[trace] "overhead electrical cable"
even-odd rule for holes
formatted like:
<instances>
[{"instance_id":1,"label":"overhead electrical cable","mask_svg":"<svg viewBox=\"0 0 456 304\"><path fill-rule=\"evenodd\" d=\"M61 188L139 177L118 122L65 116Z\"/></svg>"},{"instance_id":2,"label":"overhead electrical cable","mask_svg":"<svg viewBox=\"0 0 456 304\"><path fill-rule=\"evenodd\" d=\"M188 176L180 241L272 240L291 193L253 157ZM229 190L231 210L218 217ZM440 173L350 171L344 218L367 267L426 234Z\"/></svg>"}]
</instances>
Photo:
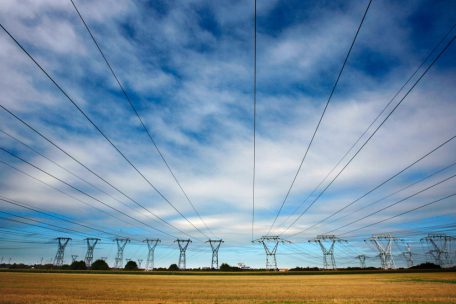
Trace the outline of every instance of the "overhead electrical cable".
<instances>
[{"instance_id":1,"label":"overhead electrical cable","mask_svg":"<svg viewBox=\"0 0 456 304\"><path fill-rule=\"evenodd\" d=\"M312 135L308 145L299 165L285 196L279 209L276 214L267 234L270 234L271 231L281 213L282 210L287 200L294 185L303 165L320 126L321 123L324 117L329 104L333 96L342 74L344 70L348 60L358 36L370 7L373 0L369 0L369 2L365 10L361 21L358 26L354 37L352 41L341 68L327 100L322 113Z\"/></svg>"},{"instance_id":2,"label":"overhead electrical cable","mask_svg":"<svg viewBox=\"0 0 456 304\"><path fill-rule=\"evenodd\" d=\"M371 207L376 204L382 201L408 189L426 180L430 179L430 178L455 166L456 166L456 162L454 162L424 177L397 190L370 203L350 212L350 214L347 214L340 217L329 222L328 224L330 224L340 220L349 216L352 217L353 215L354 214Z\"/></svg>"},{"instance_id":3,"label":"overhead electrical cable","mask_svg":"<svg viewBox=\"0 0 456 304\"><path fill-rule=\"evenodd\" d=\"M98 132L105 139L129 165L133 168L152 189L170 206L183 218L197 231L206 237L209 237L196 226L170 201L166 197L160 190L153 185L150 181L130 160L112 141L95 123L75 101L68 94L54 79L34 58L15 38L0 22L0 26L4 31L16 44L33 62L45 75L56 87L74 106L84 117ZM150 213L149 209L141 205L141 207Z\"/></svg>"},{"instance_id":4,"label":"overhead electrical cable","mask_svg":"<svg viewBox=\"0 0 456 304\"><path fill-rule=\"evenodd\" d=\"M326 191L342 173L348 166L356 157L373 137L384 124L391 116L402 103L410 93L427 73L430 69L445 52L456 39L456 34L452 38L439 53L423 72L413 84L400 100L382 121L373 132L366 140L363 144L342 168L330 182L304 210L285 230L282 234L289 230L307 211L311 208L313 204L319 200L320 198Z\"/></svg>"},{"instance_id":5,"label":"overhead electrical cable","mask_svg":"<svg viewBox=\"0 0 456 304\"><path fill-rule=\"evenodd\" d=\"M70 0L73 6L79 17L94 43L100 54L103 58L107 66L115 80L129 104L134 113L137 117L142 127L145 131L160 157L175 181L182 193L193 210L203 224L210 233L212 232L206 223L190 198L179 181L174 172L171 168L163 153L159 148L157 144L133 103L132 100L121 83L111 64L102 50L99 44L85 20L73 0Z\"/></svg>"},{"instance_id":6,"label":"overhead electrical cable","mask_svg":"<svg viewBox=\"0 0 456 304\"><path fill-rule=\"evenodd\" d=\"M0 151L3 151L8 154L14 158L18 159L45 174L55 179L76 191L84 195L89 197L94 200L115 211L137 222L163 234L170 236L174 238L176 237L171 234L160 229L150 225L128 214L117 208L107 204L94 196L80 189L61 179L49 173L21 157L1 147L0 146ZM185 234L182 230L181 232Z\"/></svg>"},{"instance_id":7,"label":"overhead electrical cable","mask_svg":"<svg viewBox=\"0 0 456 304\"><path fill-rule=\"evenodd\" d=\"M426 207L445 200L456 196L456 192L452 194L448 195L439 199L434 200L425 204L419 206L400 213L382 220L373 223L345 232L339 235L344 235L364 229L393 219L412 212Z\"/></svg>"},{"instance_id":8,"label":"overhead electrical cable","mask_svg":"<svg viewBox=\"0 0 456 304\"><path fill-rule=\"evenodd\" d=\"M23 175L28 177L64 195L84 205L94 209L104 214L128 225L132 224L131 223L119 217L114 214L108 212L93 205L82 200L75 196L65 192L56 187L55 187L48 183L35 177L20 169L4 161L0 160L0 163L10 168L11 169L16 171Z\"/></svg>"},{"instance_id":9,"label":"overhead electrical cable","mask_svg":"<svg viewBox=\"0 0 456 304\"><path fill-rule=\"evenodd\" d=\"M20 221L20 220L9 218L4 217L0 218L1 220L5 220L34 226L41 228L55 231L55 228L56 228L62 231L58 231L58 232L67 231L79 234L83 236L90 236L90 234L85 233L69 228L67 228L52 224L48 223L38 220L22 216L8 212L4 211L0 211L0 213L4 214L29 221L50 226L48 227ZM50 227L54 227L54 229L50 228Z\"/></svg>"},{"instance_id":10,"label":"overhead electrical cable","mask_svg":"<svg viewBox=\"0 0 456 304\"><path fill-rule=\"evenodd\" d=\"M71 171L52 159L31 146L23 141L17 137L5 131L0 129L0 132L14 140L20 143L26 147L30 150L47 160L52 163L59 168L76 178L80 181L88 185L94 189L108 196L114 200L125 206L126 206L126 204L109 193L92 183L91 183L85 179Z\"/></svg>"},{"instance_id":11,"label":"overhead electrical cable","mask_svg":"<svg viewBox=\"0 0 456 304\"><path fill-rule=\"evenodd\" d=\"M368 214L358 219L352 221L337 228L333 229L326 233L333 233L339 230L352 225L374 215L399 204L403 202L420 194L429 190L450 180L456 177L456 174L454 174L441 180L412 194L405 197L397 201Z\"/></svg>"},{"instance_id":12,"label":"overhead electrical cable","mask_svg":"<svg viewBox=\"0 0 456 304\"><path fill-rule=\"evenodd\" d=\"M15 200L9 199L1 195L0 196L0 201L29 210L33 211L40 214L45 215L52 218L79 226L92 230L102 233L106 235L110 235L116 237L123 237L121 235L109 232L108 231L97 228L92 227L85 224L80 223L73 220L54 215L54 214L41 210L32 207L22 203L20 203Z\"/></svg>"},{"instance_id":13,"label":"overhead electrical cable","mask_svg":"<svg viewBox=\"0 0 456 304\"><path fill-rule=\"evenodd\" d=\"M255 211L255 195L256 173L256 114L257 76L257 4L256 0L254 0L254 14L253 19L254 19L253 48L253 61L254 65L253 72L253 164L252 187L252 215L251 236L251 240L254 241L254 233Z\"/></svg>"},{"instance_id":14,"label":"overhead electrical cable","mask_svg":"<svg viewBox=\"0 0 456 304\"><path fill-rule=\"evenodd\" d=\"M432 55L438 48L447 38L456 26L456 22L445 34L433 48L426 57L421 63L409 77L401 87L389 101L375 118L351 146L338 161L334 166L304 200L294 210L284 221L281 226L285 225L291 217L291 215L296 214L301 206L303 206L314 194L329 177L356 146L385 112L387 109L397 97L410 82L424 65L430 59Z\"/></svg>"},{"instance_id":15,"label":"overhead electrical cable","mask_svg":"<svg viewBox=\"0 0 456 304\"><path fill-rule=\"evenodd\" d=\"M383 181L368 191L349 203L324 218L316 223L311 225L308 227L298 232L293 234L294 235L304 232L319 225L329 219L350 207L358 202L373 192L389 182L403 173L417 164L452 141L456 138L456 134L437 146L405 167Z\"/></svg>"},{"instance_id":16,"label":"overhead electrical cable","mask_svg":"<svg viewBox=\"0 0 456 304\"><path fill-rule=\"evenodd\" d=\"M180 232L181 230L161 217L153 213L148 209L146 208L136 200L115 186L110 182L84 164L71 154L59 146L55 142L32 126L0 103L0 108L1 108L22 124L31 130L60 151L87 170L92 174L98 178L132 202L153 216L158 220Z\"/></svg>"}]
</instances>

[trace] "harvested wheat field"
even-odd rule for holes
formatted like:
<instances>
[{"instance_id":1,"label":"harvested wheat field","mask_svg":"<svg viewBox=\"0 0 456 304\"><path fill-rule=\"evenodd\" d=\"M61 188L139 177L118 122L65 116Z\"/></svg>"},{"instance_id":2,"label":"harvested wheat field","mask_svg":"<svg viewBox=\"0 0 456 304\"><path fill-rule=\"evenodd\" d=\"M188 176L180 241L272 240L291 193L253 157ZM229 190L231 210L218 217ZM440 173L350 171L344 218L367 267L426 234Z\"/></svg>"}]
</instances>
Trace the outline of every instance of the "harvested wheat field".
<instances>
[{"instance_id":1,"label":"harvested wheat field","mask_svg":"<svg viewBox=\"0 0 456 304\"><path fill-rule=\"evenodd\" d=\"M244 275L222 276L198 275L189 276L173 275L134 275L94 274L42 273L15 273L1 272L0 277L0 298L2 303L456 303L456 273L369 274L323 275L267 276Z\"/></svg>"}]
</instances>

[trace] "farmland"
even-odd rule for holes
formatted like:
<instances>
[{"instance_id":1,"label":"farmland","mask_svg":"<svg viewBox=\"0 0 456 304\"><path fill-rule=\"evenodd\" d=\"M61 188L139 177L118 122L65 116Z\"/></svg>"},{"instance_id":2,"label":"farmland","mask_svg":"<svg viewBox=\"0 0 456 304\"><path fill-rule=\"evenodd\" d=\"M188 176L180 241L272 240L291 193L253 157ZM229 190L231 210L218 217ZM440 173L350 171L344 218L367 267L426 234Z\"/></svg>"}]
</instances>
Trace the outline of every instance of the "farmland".
<instances>
[{"instance_id":1,"label":"farmland","mask_svg":"<svg viewBox=\"0 0 456 304\"><path fill-rule=\"evenodd\" d=\"M177 275L79 274L66 273L0 272L0 302L5 303L205 303L372 303L456 303L456 272L439 273L393 273L361 274L276 276L270 275L231 275L227 276L193 275L189 276Z\"/></svg>"}]
</instances>

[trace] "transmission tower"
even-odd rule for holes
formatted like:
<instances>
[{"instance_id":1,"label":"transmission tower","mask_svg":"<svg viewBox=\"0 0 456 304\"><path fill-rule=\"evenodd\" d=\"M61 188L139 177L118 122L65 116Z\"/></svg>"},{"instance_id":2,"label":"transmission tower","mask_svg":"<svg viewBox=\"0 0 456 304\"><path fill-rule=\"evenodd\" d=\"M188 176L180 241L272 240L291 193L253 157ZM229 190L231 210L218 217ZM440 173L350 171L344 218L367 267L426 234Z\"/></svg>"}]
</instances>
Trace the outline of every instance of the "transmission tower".
<instances>
[{"instance_id":1,"label":"transmission tower","mask_svg":"<svg viewBox=\"0 0 456 304\"><path fill-rule=\"evenodd\" d=\"M403 253L402 251L402 255L406 261L407 265L407 269L408 268L412 267L414 263L413 262L413 258L411 248L409 244L406 244L406 249Z\"/></svg>"},{"instance_id":2,"label":"transmission tower","mask_svg":"<svg viewBox=\"0 0 456 304\"><path fill-rule=\"evenodd\" d=\"M72 238L68 238L60 237L55 239L58 241L58 249L54 259L54 265L57 266L62 266L63 264L64 258L64 254L65 248L71 239Z\"/></svg>"},{"instance_id":3,"label":"transmission tower","mask_svg":"<svg viewBox=\"0 0 456 304\"><path fill-rule=\"evenodd\" d=\"M336 242L346 242L346 241L339 238L334 235L317 235L317 236L314 240L309 240L309 242L313 242L318 243L322 251L323 255L323 264L325 269L336 269L336 264L334 256L334 247ZM330 261L329 263L328 258L328 256Z\"/></svg>"},{"instance_id":4,"label":"transmission tower","mask_svg":"<svg viewBox=\"0 0 456 304\"><path fill-rule=\"evenodd\" d=\"M173 242L177 242L180 250L179 260L178 265L179 269L185 270L186 268L186 251L189 244L189 243L193 242L189 239L178 239Z\"/></svg>"},{"instance_id":5,"label":"transmission tower","mask_svg":"<svg viewBox=\"0 0 456 304\"><path fill-rule=\"evenodd\" d=\"M117 238L115 239L117 246L117 254L115 260L115 268L119 269L123 267L123 253L126 246L128 242L130 242L131 241L127 238Z\"/></svg>"},{"instance_id":6,"label":"transmission tower","mask_svg":"<svg viewBox=\"0 0 456 304\"><path fill-rule=\"evenodd\" d=\"M398 239L392 235L388 233L383 234L376 234L372 235L372 237L368 239L375 247L378 250L382 268L385 269L391 269L395 268L394 260L392 254L392 247L394 242Z\"/></svg>"},{"instance_id":7,"label":"transmission tower","mask_svg":"<svg viewBox=\"0 0 456 304\"><path fill-rule=\"evenodd\" d=\"M256 240L252 241L254 243L259 243L263 245L266 255L266 269L269 270L278 270L276 256L276 254L279 243L292 243L289 241L281 239L279 236L262 236L262 237Z\"/></svg>"},{"instance_id":8,"label":"transmission tower","mask_svg":"<svg viewBox=\"0 0 456 304\"><path fill-rule=\"evenodd\" d=\"M141 269L141 264L142 266L143 259L139 259L137 260L138 262L138 269Z\"/></svg>"},{"instance_id":9,"label":"transmission tower","mask_svg":"<svg viewBox=\"0 0 456 304\"><path fill-rule=\"evenodd\" d=\"M447 267L452 265L451 253L452 244L456 239L456 238L442 233L431 233L426 237L420 240L425 241L428 245L430 249L427 253L432 256L436 263L442 267Z\"/></svg>"},{"instance_id":10,"label":"transmission tower","mask_svg":"<svg viewBox=\"0 0 456 304\"><path fill-rule=\"evenodd\" d=\"M85 258L85 263L87 267L91 267L91 266L93 259L93 253L96 245L100 239L98 238L86 238L87 246L87 250Z\"/></svg>"},{"instance_id":11,"label":"transmission tower","mask_svg":"<svg viewBox=\"0 0 456 304\"><path fill-rule=\"evenodd\" d=\"M79 255L71 255L72 259L72 262L75 262L77 260L78 256Z\"/></svg>"},{"instance_id":12,"label":"transmission tower","mask_svg":"<svg viewBox=\"0 0 456 304\"><path fill-rule=\"evenodd\" d=\"M364 268L362 269L366 268L366 255L359 255L355 257L358 259L359 259L361 268Z\"/></svg>"},{"instance_id":13,"label":"transmission tower","mask_svg":"<svg viewBox=\"0 0 456 304\"><path fill-rule=\"evenodd\" d=\"M218 257L218 252L222 242L223 243L225 242L221 239L217 240L213 240L209 239L206 243L209 243L211 247L212 251L211 269L217 269L219 268Z\"/></svg>"},{"instance_id":14,"label":"transmission tower","mask_svg":"<svg viewBox=\"0 0 456 304\"><path fill-rule=\"evenodd\" d=\"M162 241L159 239L147 239L142 242L146 242L148 247L148 255L147 257L145 270L148 271L153 270L154 268L154 253L156 246Z\"/></svg>"}]
</instances>

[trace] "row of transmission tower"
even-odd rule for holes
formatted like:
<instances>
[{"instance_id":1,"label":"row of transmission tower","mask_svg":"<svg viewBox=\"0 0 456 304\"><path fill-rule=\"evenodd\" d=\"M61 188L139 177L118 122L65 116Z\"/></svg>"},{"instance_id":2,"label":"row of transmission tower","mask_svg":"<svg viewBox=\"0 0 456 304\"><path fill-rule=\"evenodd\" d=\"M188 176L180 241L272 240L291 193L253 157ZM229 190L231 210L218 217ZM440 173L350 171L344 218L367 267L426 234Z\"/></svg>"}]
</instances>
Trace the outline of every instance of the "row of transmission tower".
<instances>
[{"instance_id":1,"label":"row of transmission tower","mask_svg":"<svg viewBox=\"0 0 456 304\"><path fill-rule=\"evenodd\" d=\"M431 233L420 240L422 244L427 246L426 256L436 264L442 267L448 267L454 264L452 246L456 238L442 233ZM380 264L383 269L394 269L396 266L392 252L395 244L399 246L400 239L389 233L375 234L365 241L372 245L378 253L377 257L380 259ZM334 235L325 235L320 235L309 241L318 244L323 254L323 269L337 269L334 253L336 243L348 241L341 239ZM265 250L266 258L266 270L278 270L276 254L279 244L292 243L277 236L263 236L252 242L261 244ZM155 249L161 241L160 239L147 239L142 242L147 243L148 251L145 270L154 270L154 255ZM58 244L57 252L54 259L54 265L59 266L63 266L65 248L72 238L60 237L56 239ZM189 245L192 241L189 239L178 239L173 242L178 243L179 251L179 256L178 265L179 269L186 269L186 252ZM125 247L131 240L127 238L116 238L117 252L115 259L115 268L123 268L123 255ZM219 269L218 253L223 240L219 239L215 240L211 239L205 243L209 243L212 251L211 269ZM89 268L92 265L94 249L100 239L96 238L86 238L87 249L84 261ZM414 263L412 251L410 245L406 243L404 248L400 254L405 260L408 267L412 267ZM365 268L367 256L362 253L355 258L359 260L361 268ZM75 261L78 256L72 254L72 260Z\"/></svg>"},{"instance_id":2,"label":"row of transmission tower","mask_svg":"<svg viewBox=\"0 0 456 304\"><path fill-rule=\"evenodd\" d=\"M427 243L429 250L425 253L432 258L434 263L443 267L448 267L454 264L452 258L453 248L451 247L456 238L443 234L431 233L420 241ZM375 234L365 241L373 245L378 254L377 256L380 260L381 267L384 269L392 269L396 268L392 252L394 243L399 246L399 242L404 242L388 232L381 234ZM324 269L337 269L334 252L336 243L347 242L347 240L344 240L334 235L325 234L319 235L308 242L317 243L322 251ZM266 270L278 270L276 254L279 244L288 243L292 242L280 238L279 236L264 236L252 242L262 244L266 255ZM408 267L412 267L414 264L412 251L410 245L406 242L405 248L400 254L406 261ZM366 268L366 263L367 255L361 254L355 257L359 260L361 268Z\"/></svg>"},{"instance_id":3,"label":"row of transmission tower","mask_svg":"<svg viewBox=\"0 0 456 304\"><path fill-rule=\"evenodd\" d=\"M127 238L115 238L115 242L117 246L117 250L114 268L119 269L123 267L124 255L125 246L131 241ZM56 238L58 246L53 265L58 266L62 266L64 261L64 255L65 249L72 238L60 237ZM142 242L147 243L148 251L145 270L149 271L154 269L154 254L156 246L162 241L159 239L147 239ZM192 241L189 239L178 239L173 242L177 243L180 251L178 263L179 269L186 270L186 252L189 245ZM211 269L219 269L218 255L219 249L224 240L220 239L215 240L211 239L205 243L209 243L212 251ZM91 266L93 259L93 255L95 247L100 240L97 238L89 238L85 239L87 246L85 261L87 267ZM72 262L76 261L78 255L72 255ZM142 263L142 260L138 260L138 263Z\"/></svg>"}]
</instances>

